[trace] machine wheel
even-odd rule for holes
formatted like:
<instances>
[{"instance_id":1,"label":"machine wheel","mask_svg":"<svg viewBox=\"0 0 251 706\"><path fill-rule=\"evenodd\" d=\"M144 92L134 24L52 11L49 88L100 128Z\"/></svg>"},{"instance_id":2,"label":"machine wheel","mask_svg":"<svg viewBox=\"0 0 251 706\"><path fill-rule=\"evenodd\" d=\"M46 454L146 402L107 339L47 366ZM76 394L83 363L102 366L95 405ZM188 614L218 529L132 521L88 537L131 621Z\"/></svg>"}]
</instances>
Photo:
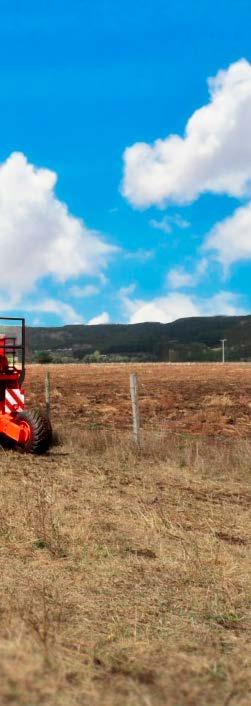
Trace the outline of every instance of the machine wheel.
<instances>
[{"instance_id":1,"label":"machine wheel","mask_svg":"<svg viewBox=\"0 0 251 706\"><path fill-rule=\"evenodd\" d=\"M44 454L49 448L52 441L52 428L49 419L38 410L34 409L31 409L26 411L17 413L15 420L23 429L24 433L24 439L25 439L21 445L26 452L34 454Z\"/></svg>"}]
</instances>

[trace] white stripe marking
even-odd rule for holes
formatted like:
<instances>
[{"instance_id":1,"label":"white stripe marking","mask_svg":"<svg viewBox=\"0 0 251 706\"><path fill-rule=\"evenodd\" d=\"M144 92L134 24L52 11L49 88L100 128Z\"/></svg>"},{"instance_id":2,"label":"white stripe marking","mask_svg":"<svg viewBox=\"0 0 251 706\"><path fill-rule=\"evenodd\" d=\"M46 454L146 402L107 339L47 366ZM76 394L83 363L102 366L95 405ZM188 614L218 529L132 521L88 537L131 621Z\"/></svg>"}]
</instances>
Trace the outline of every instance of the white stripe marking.
<instances>
[{"instance_id":1,"label":"white stripe marking","mask_svg":"<svg viewBox=\"0 0 251 706\"><path fill-rule=\"evenodd\" d=\"M15 388L14 390L13 388L13 396L12 393L12 389L6 389L5 392L5 412L7 413L11 413L14 411L21 411L24 407L24 395L20 390L19 388Z\"/></svg>"}]
</instances>

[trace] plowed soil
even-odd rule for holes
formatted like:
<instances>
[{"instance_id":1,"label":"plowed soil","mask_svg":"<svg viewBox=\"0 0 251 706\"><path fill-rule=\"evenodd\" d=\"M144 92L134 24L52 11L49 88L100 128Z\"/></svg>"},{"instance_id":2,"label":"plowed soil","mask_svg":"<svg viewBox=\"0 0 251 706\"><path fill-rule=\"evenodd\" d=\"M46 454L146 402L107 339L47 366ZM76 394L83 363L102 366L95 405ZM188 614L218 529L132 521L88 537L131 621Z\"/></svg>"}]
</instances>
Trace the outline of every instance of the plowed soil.
<instances>
[{"instance_id":1,"label":"plowed soil","mask_svg":"<svg viewBox=\"0 0 251 706\"><path fill-rule=\"evenodd\" d=\"M247 437L251 434L251 366L247 364L169 364L161 363L134 365L118 364L29 366L27 373L26 386L28 404L44 405L44 382L45 372L49 369L51 377L51 400L52 418L64 424L67 419L74 422L75 427L127 429L131 427L131 406L129 386L129 374L136 371L138 378L141 426L145 428L171 429L178 432L212 436Z\"/></svg>"}]
</instances>

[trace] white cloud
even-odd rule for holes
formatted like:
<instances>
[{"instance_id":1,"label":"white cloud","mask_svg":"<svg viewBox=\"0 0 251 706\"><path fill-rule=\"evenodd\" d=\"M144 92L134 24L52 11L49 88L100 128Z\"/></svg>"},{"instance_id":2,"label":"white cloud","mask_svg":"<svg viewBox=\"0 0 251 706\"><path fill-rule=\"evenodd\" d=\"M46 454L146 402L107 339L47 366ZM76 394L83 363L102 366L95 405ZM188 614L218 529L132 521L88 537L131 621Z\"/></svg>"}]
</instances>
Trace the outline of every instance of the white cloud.
<instances>
[{"instance_id":1,"label":"white cloud","mask_svg":"<svg viewBox=\"0 0 251 706\"><path fill-rule=\"evenodd\" d=\"M237 209L233 215L216 224L208 235L202 250L214 250L217 254L217 258L226 268L234 262L241 260L247 260L251 259L251 202L246 205Z\"/></svg>"},{"instance_id":2,"label":"white cloud","mask_svg":"<svg viewBox=\"0 0 251 706\"><path fill-rule=\"evenodd\" d=\"M153 204L161 206L167 202L186 203L193 201L203 192L222 193L238 197L250 194L251 166L251 143L250 136L251 114L251 64L243 59L230 65L226 71L219 71L216 76L208 81L210 97L209 103L198 110L189 118L183 137L171 133L165 140L158 139L152 146L146 143L137 143L125 150L124 157L124 178L121 192L134 206L146 208Z\"/></svg>"},{"instance_id":3,"label":"white cloud","mask_svg":"<svg viewBox=\"0 0 251 706\"><path fill-rule=\"evenodd\" d=\"M181 229L186 229L190 227L190 222L179 215L181 214L177 214L170 218L172 223Z\"/></svg>"},{"instance_id":4,"label":"white cloud","mask_svg":"<svg viewBox=\"0 0 251 706\"><path fill-rule=\"evenodd\" d=\"M109 280L107 276L102 272L100 272L99 277L99 279L102 285L104 286L108 284L109 282Z\"/></svg>"},{"instance_id":5,"label":"white cloud","mask_svg":"<svg viewBox=\"0 0 251 706\"><path fill-rule=\"evenodd\" d=\"M32 300L32 301L25 297L22 301L17 303L17 299L13 297L5 298L2 296L0 299L0 311L3 313L14 312L18 315L27 317L26 318L29 324L30 315L34 312L49 314L54 314L65 323L74 324L78 324L83 323L83 317L79 315L71 305L63 301L51 298L47 298L37 301Z\"/></svg>"},{"instance_id":6,"label":"white cloud","mask_svg":"<svg viewBox=\"0 0 251 706\"><path fill-rule=\"evenodd\" d=\"M202 316L225 315L236 315L245 313L239 302L238 298L232 292L223 291L209 298L201 298L194 296L190 296L177 292L173 292L164 297L156 298L150 301L138 300L134 300L127 298L123 298L122 303L124 314L129 319L129 323L154 322L167 323L181 318Z\"/></svg>"},{"instance_id":7,"label":"white cloud","mask_svg":"<svg viewBox=\"0 0 251 706\"><path fill-rule=\"evenodd\" d=\"M125 252L123 257L127 260L133 260L144 263L153 257L155 253L154 250L144 250L143 248L139 248L138 250L130 252Z\"/></svg>"},{"instance_id":8,"label":"white cloud","mask_svg":"<svg viewBox=\"0 0 251 706\"><path fill-rule=\"evenodd\" d=\"M38 312L50 314L54 314L58 317L64 322L68 324L83 324L83 317L78 314L71 305L61 301L48 298L44 300L34 303L27 302L23 304L24 310L26 310L30 313L31 312Z\"/></svg>"},{"instance_id":9,"label":"white cloud","mask_svg":"<svg viewBox=\"0 0 251 706\"><path fill-rule=\"evenodd\" d=\"M91 297L97 295L100 291L100 289L94 285L88 285L82 286L74 285L76 286L72 286L69 290L69 293L72 297L77 298L84 298Z\"/></svg>"},{"instance_id":10,"label":"white cloud","mask_svg":"<svg viewBox=\"0 0 251 706\"><path fill-rule=\"evenodd\" d=\"M246 309L241 305L241 300L240 296L228 291L223 290L214 295L210 298L206 299L199 299L198 302L200 308L201 306L201 315L206 316L224 315L230 316L234 316L243 315L248 313Z\"/></svg>"},{"instance_id":11,"label":"white cloud","mask_svg":"<svg viewBox=\"0 0 251 706\"><path fill-rule=\"evenodd\" d=\"M171 233L174 225L181 229L185 229L189 227L190 223L186 220L182 218L179 214L177 214L173 216L164 216L161 220L151 219L148 224L155 229L159 230L167 234Z\"/></svg>"},{"instance_id":12,"label":"white cloud","mask_svg":"<svg viewBox=\"0 0 251 706\"><path fill-rule=\"evenodd\" d=\"M148 224L153 228L161 231L165 233L166 234L170 234L172 231L172 227L169 219L165 216L164 218L159 221L155 219L151 219Z\"/></svg>"},{"instance_id":13,"label":"white cloud","mask_svg":"<svg viewBox=\"0 0 251 706\"><path fill-rule=\"evenodd\" d=\"M13 153L0 167L0 290L17 298L31 291L42 277L50 276L61 282L83 274L99 276L117 249L103 239L99 233L88 229L83 222L70 214L65 204L59 201L55 194L54 189L57 179L56 174L47 169L37 168L29 163L23 153Z\"/></svg>"},{"instance_id":14,"label":"white cloud","mask_svg":"<svg viewBox=\"0 0 251 706\"><path fill-rule=\"evenodd\" d=\"M121 287L118 292L118 296L121 298L131 295L135 290L136 288L136 283L133 283L125 287Z\"/></svg>"},{"instance_id":15,"label":"white cloud","mask_svg":"<svg viewBox=\"0 0 251 706\"><path fill-rule=\"evenodd\" d=\"M136 300L129 300L125 301L127 314L129 317L129 323L151 322L160 322L162 323L169 322L182 317L198 316L198 310L196 306L189 297L180 293L175 293L167 296L154 299L152 301Z\"/></svg>"},{"instance_id":16,"label":"white cloud","mask_svg":"<svg viewBox=\"0 0 251 706\"><path fill-rule=\"evenodd\" d=\"M108 313L106 312L104 312L94 317L88 321L88 325L109 324L108 323L110 322L110 318Z\"/></svg>"},{"instance_id":17,"label":"white cloud","mask_svg":"<svg viewBox=\"0 0 251 706\"><path fill-rule=\"evenodd\" d=\"M170 270L170 271L167 275L167 286L171 289L179 289L184 287L188 287L195 286L194 279L192 274L185 271L184 267L178 267Z\"/></svg>"},{"instance_id":18,"label":"white cloud","mask_svg":"<svg viewBox=\"0 0 251 706\"><path fill-rule=\"evenodd\" d=\"M177 289L185 287L195 287L204 275L208 266L208 262L206 258L202 258L197 264L193 272L188 272L182 267L174 268L169 271L167 275L166 282L167 286L171 289Z\"/></svg>"}]
</instances>

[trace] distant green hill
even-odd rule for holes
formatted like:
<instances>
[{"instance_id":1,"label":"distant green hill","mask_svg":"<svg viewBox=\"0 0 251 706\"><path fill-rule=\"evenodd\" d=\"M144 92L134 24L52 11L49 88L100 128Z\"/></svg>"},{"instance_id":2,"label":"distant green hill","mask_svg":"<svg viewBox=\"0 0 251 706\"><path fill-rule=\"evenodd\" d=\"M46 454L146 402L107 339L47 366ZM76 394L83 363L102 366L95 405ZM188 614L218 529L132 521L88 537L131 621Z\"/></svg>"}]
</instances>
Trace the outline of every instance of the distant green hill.
<instances>
[{"instance_id":1,"label":"distant green hill","mask_svg":"<svg viewBox=\"0 0 251 706\"><path fill-rule=\"evenodd\" d=\"M251 316L217 316L215 317L196 317L178 320L168 324L153 323L127 324L83 325L72 325L60 327L32 327L27 330L28 350L29 358L34 360L41 351L46 351L56 360L87 360L97 351L108 359L112 359L116 356L142 360L194 360L219 359L220 338L227 338L227 343L226 347L228 359L236 360L251 358Z\"/></svg>"}]
</instances>

